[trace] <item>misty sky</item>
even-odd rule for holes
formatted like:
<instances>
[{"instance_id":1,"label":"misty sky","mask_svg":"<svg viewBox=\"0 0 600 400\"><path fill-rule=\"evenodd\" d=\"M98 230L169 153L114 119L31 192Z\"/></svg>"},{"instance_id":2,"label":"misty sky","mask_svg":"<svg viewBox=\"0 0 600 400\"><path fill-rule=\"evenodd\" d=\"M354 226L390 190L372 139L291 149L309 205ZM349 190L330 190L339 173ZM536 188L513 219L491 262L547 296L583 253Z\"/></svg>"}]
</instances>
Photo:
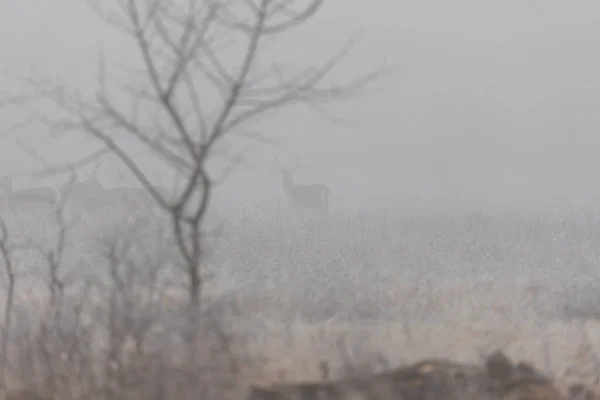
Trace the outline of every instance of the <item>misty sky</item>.
<instances>
[{"instance_id":1,"label":"misty sky","mask_svg":"<svg viewBox=\"0 0 600 400\"><path fill-rule=\"evenodd\" d=\"M596 183L600 164L597 154L600 147L600 78L600 5L597 1L513 0L490 2L471 0L437 2L373 0L328 0L320 14L300 30L284 37L277 48L277 56L306 66L324 59L355 31L363 32L355 51L340 67L336 80L369 70L386 60L388 73L375 89L351 102L329 107L334 114L348 120L347 125L334 124L304 107L280 113L262 126L263 131L282 140L282 149L264 148L255 151L256 170L239 173L222 193L243 193L242 199L282 198L280 183L270 169L275 154L298 155L303 161L296 180L330 184L334 204L397 207L414 205L484 207L509 206L600 206L600 189ZM132 48L124 44L122 38L104 25L83 1L63 0L56 2L23 0L0 2L0 47L2 51L1 86L13 90L10 74L25 76L31 71L65 80L90 90L99 42L110 57L130 61ZM27 142L40 144L48 160L75 159L81 143L52 143L36 132L23 132ZM10 139L4 139L0 148L0 168L7 173L35 167L35 163ZM101 174L107 182L117 174L108 165ZM3 125L12 123L10 112L0 111Z\"/></svg>"}]
</instances>

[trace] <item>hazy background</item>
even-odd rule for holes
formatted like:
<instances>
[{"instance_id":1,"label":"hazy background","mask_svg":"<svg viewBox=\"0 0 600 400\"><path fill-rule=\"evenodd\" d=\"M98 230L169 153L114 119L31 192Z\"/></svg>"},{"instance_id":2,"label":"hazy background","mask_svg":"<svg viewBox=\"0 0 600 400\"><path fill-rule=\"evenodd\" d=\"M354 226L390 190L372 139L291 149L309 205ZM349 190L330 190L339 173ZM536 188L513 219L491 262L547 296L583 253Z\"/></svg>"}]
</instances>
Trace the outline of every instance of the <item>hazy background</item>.
<instances>
[{"instance_id":1,"label":"hazy background","mask_svg":"<svg viewBox=\"0 0 600 400\"><path fill-rule=\"evenodd\" d=\"M282 146L256 146L249 154L256 168L236 173L219 192L215 208L228 211L230 206L248 206L248 212L215 213L218 229L203 237L202 273L206 273L205 298L237 306L239 336L251 337L252 352L261 360L283 360L267 366L278 373L283 365L298 380L317 377L293 368L316 367L322 359L339 357L342 338L352 337L356 354L384 354L393 365L426 357L476 360L479 352L501 348L521 360L544 366L555 376L565 373L564 365L583 365L581 355L590 354L591 371L597 371L600 304L600 188L597 182L600 114L596 108L600 90L600 33L600 3L593 1L540 0L462 1L327 0L318 16L259 55L261 66L282 58L299 67L318 64L329 57L353 32L363 33L353 55L344 60L331 80L344 80L387 63L387 75L366 95L328 108L347 123L338 125L301 106L275 115L253 128L280 140ZM37 73L69 83L87 94L94 90L96 59L101 44L111 62L138 63L137 49L109 28L81 0L39 1L0 1L0 90L12 91L20 87L13 77ZM138 225L133 209L110 206L88 216L74 207L73 215L82 217L67 236L72 246L61 271L74 282L100 282L99 289L108 294L106 238L140 238L143 271L155 265L178 278L178 268L172 268L170 227L158 218L142 219L150 225ZM331 185L333 213L324 219L296 218L276 207L252 208L256 203L269 205L286 200L272 162L277 154L287 163L297 156L303 161L296 181ZM21 131L21 139L35 147L51 163L75 160L92 147L84 139L50 139L38 128ZM32 271L47 279L47 263L36 255L14 263L24 278L17 285L28 311L14 314L28 317L43 309ZM39 185L22 173L37 167L14 138L0 139L0 175L16 172L15 186ZM28 213L12 213L9 223L11 239L30 238L53 244L57 236L54 222ZM134 184L119 178L119 166L106 162L99 170L104 185ZM527 211L577 209L572 215L499 214L491 212L516 209ZM23 118L12 110L0 110L0 133ZM159 166L146 165L152 171L168 179ZM336 212L343 207L376 212ZM50 181L54 186L67 180L62 177ZM476 210L462 214L448 211Z\"/></svg>"},{"instance_id":2,"label":"hazy background","mask_svg":"<svg viewBox=\"0 0 600 400\"><path fill-rule=\"evenodd\" d=\"M296 180L300 182L322 182L332 186L332 204L340 206L398 209L454 207L495 209L516 207L529 209L579 207L597 207L600 203L600 188L597 183L600 114L597 107L600 96L600 4L596 1L541 1L509 0L500 2L458 1L445 2L328 0L320 13L310 23L286 37L269 55L308 66L323 60L356 30L363 33L353 55L344 61L335 78L356 75L386 61L389 73L373 92L329 109L349 122L345 125L335 124L302 107L283 112L260 126L263 131L282 140L282 149L257 147L253 154L257 169L237 174L220 193L226 203L283 200L283 191L271 168L274 155L297 155L304 161ZM29 70L61 79L88 90L94 87L93 75L100 42L112 60L135 60L133 47L125 44L118 33L108 28L82 1L64 0L57 2L21 0L0 2L0 46L2 53L0 84L5 89L14 89L11 73L27 76ZM41 144L47 160L73 159L87 147L81 141L53 142L32 130L20 133L28 142ZM3 139L0 148L0 175L33 168L35 164L12 139ZM117 166L105 165L100 172L105 183L117 181ZM0 111L1 124L9 127L15 120L10 111ZM17 186L33 185L24 178L15 182Z\"/></svg>"}]
</instances>

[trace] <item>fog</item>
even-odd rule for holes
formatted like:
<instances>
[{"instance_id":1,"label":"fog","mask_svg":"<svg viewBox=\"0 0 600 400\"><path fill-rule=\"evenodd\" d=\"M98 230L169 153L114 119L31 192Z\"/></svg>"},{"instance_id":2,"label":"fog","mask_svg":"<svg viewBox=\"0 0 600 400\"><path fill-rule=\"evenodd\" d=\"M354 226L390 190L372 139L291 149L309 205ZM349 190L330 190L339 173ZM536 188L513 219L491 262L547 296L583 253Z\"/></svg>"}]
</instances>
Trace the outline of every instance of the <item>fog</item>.
<instances>
[{"instance_id":1,"label":"fog","mask_svg":"<svg viewBox=\"0 0 600 400\"><path fill-rule=\"evenodd\" d=\"M46 123L26 123L35 109L2 106L2 101L43 76L75 90L81 97L97 95L99 56L105 55L112 84L136 85L147 75L115 67L143 68L139 49L126 36L106 24L87 4L118 4L120 0L0 1L0 234L0 265L0 307L4 311L0 384L5 370L10 386L52 385L52 398L118 393L125 381L127 396L143 385L170 398L180 398L189 381L215 383L219 390L193 390L218 398L233 398L230 382L311 382L322 364L332 365L332 378L364 375L360 366L375 355L391 368L424 359L480 362L484 353L502 349L516 361L534 362L552 377L583 378L597 384L600 307L600 189L598 185L600 135L600 51L600 5L599 1L518 0L488 1L327 0L311 21L262 46L253 72L269 71L268 80L282 83L273 62L315 72L353 36L359 40L327 79L328 83L346 82L384 66L379 80L351 99L327 102L319 112L299 102L241 128L277 140L274 145L225 136L235 151L243 149L250 165L238 168L214 193L206 215L201 213L204 203L192 197L166 212L151 207L143 190L106 190L111 186L140 186L113 155L98 168L99 186L93 164L78 173L91 178L75 192L13 189L26 187L49 185L57 189L69 179L59 175L42 182L32 172L79 160L99 147L90 137L49 130ZM131 139L117 138L163 192L176 179ZM138 125L149 136L178 129L160 126L167 112L151 102ZM193 82L204 106L224 107L217 85ZM127 130L113 116L94 122L116 135ZM236 52L243 43L234 43L218 55L224 64L242 57ZM54 97L39 108L54 121L62 117ZM198 299L211 320L200 320L188 312ZM121 94L110 99L126 114L131 101ZM430 390L411 377L408 387L432 394L451 391ZM202 132L202 125L188 114L186 128ZM186 371L187 352L203 362ZM258 101L248 97L235 109L251 109ZM447 381L434 370L423 382ZM219 162L212 159L208 168L218 177ZM226 353L227 367L221 368L220 354ZM505 383L484 380L499 389ZM296 175L286 175L297 161ZM132 376L145 378L130 386ZM209 125L219 118L209 113Z\"/></svg>"},{"instance_id":2,"label":"fog","mask_svg":"<svg viewBox=\"0 0 600 400\"><path fill-rule=\"evenodd\" d=\"M255 144L249 153L255 168L238 171L218 193L222 204L285 201L279 178L272 170L274 157L299 158L302 162L295 181L327 184L332 190L332 207L404 209L536 209L597 208L600 190L595 183L600 162L596 155L599 144L600 54L595 50L600 39L600 5L592 1L536 1L514 0L498 2L464 1L443 2L328 0L320 13L307 24L282 38L279 44L261 55L261 63L273 58L308 66L322 62L356 31L362 34L352 54L342 62L332 79L343 80L378 67L385 60L387 70L379 83L353 100L327 106L328 111L344 121L336 123L301 105L281 112L253 128L280 140L279 147ZM0 80L3 91L15 91L15 76L26 77L33 73L60 79L90 92L93 88L99 44L110 59L126 62L135 61L134 48L127 44L80 1L66 0L57 3L24 0L0 3L0 47L3 53ZM35 146L51 162L74 160L92 147L83 140L53 140L30 127L18 133L22 139ZM2 139L0 150L0 175L39 168L13 137ZM100 176L105 183L119 181L118 164L103 165ZM18 122L12 111L0 111L0 119L5 127ZM16 186L33 185L31 179L21 174Z\"/></svg>"}]
</instances>

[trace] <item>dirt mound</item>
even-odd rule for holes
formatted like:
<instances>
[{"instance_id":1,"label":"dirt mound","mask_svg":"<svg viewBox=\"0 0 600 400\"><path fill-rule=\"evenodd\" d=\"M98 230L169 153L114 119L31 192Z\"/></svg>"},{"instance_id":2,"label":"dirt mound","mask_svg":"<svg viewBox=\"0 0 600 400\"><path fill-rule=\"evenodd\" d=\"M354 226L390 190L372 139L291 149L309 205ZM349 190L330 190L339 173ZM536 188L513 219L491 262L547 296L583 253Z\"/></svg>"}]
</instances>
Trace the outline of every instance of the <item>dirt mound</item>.
<instances>
[{"instance_id":1,"label":"dirt mound","mask_svg":"<svg viewBox=\"0 0 600 400\"><path fill-rule=\"evenodd\" d=\"M515 364L501 352L497 351L489 356L484 365L471 365L455 363L447 360L424 360L413 365L401 367L383 372L356 378L332 381L279 383L268 386L251 386L247 400L392 400L473 400L478 399L527 400L563 400L572 399L583 400L600 399L600 396L581 384L567 384L543 375L531 365L524 363Z\"/></svg>"}]
</instances>

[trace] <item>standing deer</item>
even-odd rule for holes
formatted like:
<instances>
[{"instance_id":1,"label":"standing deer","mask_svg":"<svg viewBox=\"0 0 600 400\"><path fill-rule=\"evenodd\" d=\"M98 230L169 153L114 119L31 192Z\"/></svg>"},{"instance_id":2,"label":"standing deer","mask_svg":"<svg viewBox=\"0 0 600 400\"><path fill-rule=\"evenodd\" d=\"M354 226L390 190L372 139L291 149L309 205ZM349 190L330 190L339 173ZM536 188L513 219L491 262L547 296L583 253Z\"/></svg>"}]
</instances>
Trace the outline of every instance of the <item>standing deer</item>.
<instances>
[{"instance_id":1,"label":"standing deer","mask_svg":"<svg viewBox=\"0 0 600 400\"><path fill-rule=\"evenodd\" d=\"M298 161L293 167L288 167L278 166L276 161L274 166L281 176L282 187L291 204L297 209L303 209L322 212L328 212L329 206L330 188L322 184L295 184L293 178L300 164Z\"/></svg>"}]
</instances>

